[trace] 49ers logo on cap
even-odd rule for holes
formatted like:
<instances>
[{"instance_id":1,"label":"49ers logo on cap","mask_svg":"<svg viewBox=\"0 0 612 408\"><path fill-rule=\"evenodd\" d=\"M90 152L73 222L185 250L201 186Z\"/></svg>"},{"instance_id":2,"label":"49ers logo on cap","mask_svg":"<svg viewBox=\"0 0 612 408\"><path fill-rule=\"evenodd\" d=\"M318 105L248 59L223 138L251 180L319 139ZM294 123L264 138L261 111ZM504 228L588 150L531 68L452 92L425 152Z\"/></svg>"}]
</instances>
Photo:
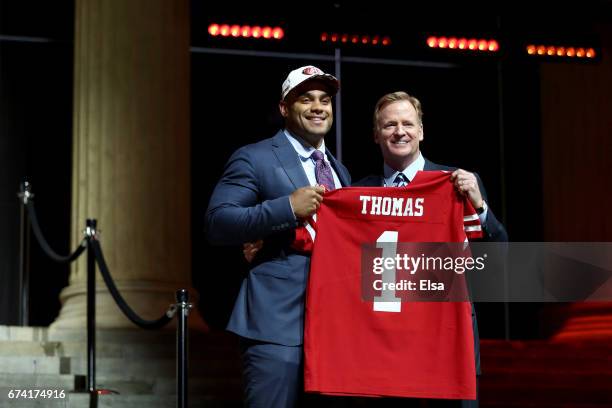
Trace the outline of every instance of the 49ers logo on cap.
<instances>
[{"instance_id":1,"label":"49ers logo on cap","mask_svg":"<svg viewBox=\"0 0 612 408\"><path fill-rule=\"evenodd\" d=\"M315 67L311 66L304 68L302 72L305 75L322 75L323 73L321 70Z\"/></svg>"},{"instance_id":2,"label":"49ers logo on cap","mask_svg":"<svg viewBox=\"0 0 612 408\"><path fill-rule=\"evenodd\" d=\"M335 95L339 87L338 80L330 74L327 74L317 67L312 65L307 65L295 69L291 71L283 83L281 89L281 100L284 100L288 93L304 82L314 79L319 79L323 82L326 82L327 88L331 96Z\"/></svg>"}]
</instances>

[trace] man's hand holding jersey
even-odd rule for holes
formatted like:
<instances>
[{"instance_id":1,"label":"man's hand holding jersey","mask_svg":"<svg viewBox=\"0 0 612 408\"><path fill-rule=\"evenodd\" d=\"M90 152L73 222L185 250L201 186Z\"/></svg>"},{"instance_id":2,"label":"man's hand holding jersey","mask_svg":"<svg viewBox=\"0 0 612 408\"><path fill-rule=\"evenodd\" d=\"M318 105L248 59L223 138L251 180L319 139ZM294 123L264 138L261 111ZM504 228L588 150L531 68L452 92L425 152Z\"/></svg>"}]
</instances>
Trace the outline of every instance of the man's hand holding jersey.
<instances>
[{"instance_id":1,"label":"man's hand holding jersey","mask_svg":"<svg viewBox=\"0 0 612 408\"><path fill-rule=\"evenodd\" d=\"M475 174L461 169L456 169L451 176L451 180L454 184L458 192L468 198L474 208L482 208L484 200L480 191L476 176Z\"/></svg>"},{"instance_id":2,"label":"man's hand holding jersey","mask_svg":"<svg viewBox=\"0 0 612 408\"><path fill-rule=\"evenodd\" d=\"M323 194L326 189L322 186L318 185L314 186L303 187L296 190L290 195L290 204L297 219L305 219L313 215L318 209L323 199Z\"/></svg>"},{"instance_id":3,"label":"man's hand holding jersey","mask_svg":"<svg viewBox=\"0 0 612 408\"><path fill-rule=\"evenodd\" d=\"M316 213L321 204L325 190L325 186L320 185L310 186L300 188L294 191L289 197L291 206L296 217L299 220L307 219L311 216ZM252 262L256 255L263 246L263 240L261 239L254 242L250 242L243 244L243 254L247 262Z\"/></svg>"}]
</instances>

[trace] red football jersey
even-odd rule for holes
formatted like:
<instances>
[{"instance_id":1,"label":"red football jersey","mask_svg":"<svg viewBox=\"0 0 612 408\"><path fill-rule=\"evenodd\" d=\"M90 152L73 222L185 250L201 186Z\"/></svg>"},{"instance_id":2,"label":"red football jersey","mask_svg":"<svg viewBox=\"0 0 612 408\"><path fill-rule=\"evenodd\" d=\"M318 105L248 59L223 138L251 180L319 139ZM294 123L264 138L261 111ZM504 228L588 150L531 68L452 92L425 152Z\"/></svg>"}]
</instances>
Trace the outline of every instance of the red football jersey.
<instances>
[{"instance_id":1,"label":"red football jersey","mask_svg":"<svg viewBox=\"0 0 612 408\"><path fill-rule=\"evenodd\" d=\"M297 230L296 246L308 250L314 239L309 280L306 296L306 312L304 344L305 360L305 391L326 394L461 399L476 399L474 344L470 302L396 302L380 301L384 296L364 300L362 289L362 245L384 242L463 242L481 235L478 217L469 201L456 192L448 172L418 172L412 183L405 187L348 187L326 193L313 226Z\"/></svg>"}]
</instances>

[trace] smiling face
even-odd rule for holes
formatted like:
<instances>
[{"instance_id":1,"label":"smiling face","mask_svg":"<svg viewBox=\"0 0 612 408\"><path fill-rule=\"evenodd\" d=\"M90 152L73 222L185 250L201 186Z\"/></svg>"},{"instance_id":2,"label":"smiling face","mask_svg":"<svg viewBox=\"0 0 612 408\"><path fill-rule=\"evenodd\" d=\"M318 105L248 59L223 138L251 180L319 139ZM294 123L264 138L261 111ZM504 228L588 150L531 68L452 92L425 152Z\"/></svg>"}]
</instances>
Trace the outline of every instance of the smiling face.
<instances>
[{"instance_id":1,"label":"smiling face","mask_svg":"<svg viewBox=\"0 0 612 408\"><path fill-rule=\"evenodd\" d=\"M423 139L423 127L416 109L410 101L406 100L397 100L384 105L378 112L374 130L374 139L376 143L380 145L383 157L386 164L397 171L402 171L418 158L419 154L419 144Z\"/></svg>"},{"instance_id":2,"label":"smiling face","mask_svg":"<svg viewBox=\"0 0 612 408\"><path fill-rule=\"evenodd\" d=\"M315 148L319 147L324 137L329 131L333 122L333 118L332 99L326 85L316 80L312 80L307 82L291 91L283 101L279 104L280 111L285 120L285 126L291 133L302 138Z\"/></svg>"}]
</instances>

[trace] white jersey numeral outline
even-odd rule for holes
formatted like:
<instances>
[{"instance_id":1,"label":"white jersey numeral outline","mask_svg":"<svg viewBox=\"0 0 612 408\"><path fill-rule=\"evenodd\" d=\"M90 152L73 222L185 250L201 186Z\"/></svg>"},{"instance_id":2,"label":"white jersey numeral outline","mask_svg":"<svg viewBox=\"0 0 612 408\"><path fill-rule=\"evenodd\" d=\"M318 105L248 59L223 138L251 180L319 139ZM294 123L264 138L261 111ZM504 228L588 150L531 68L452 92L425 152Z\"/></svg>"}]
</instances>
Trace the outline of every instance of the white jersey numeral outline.
<instances>
[{"instance_id":1,"label":"white jersey numeral outline","mask_svg":"<svg viewBox=\"0 0 612 408\"><path fill-rule=\"evenodd\" d=\"M385 289L381 290L381 296L374 296L373 310L377 312L401 312L402 305L401 303L401 299L395 296L395 290L392 290L385 286ZM382 259L391 258L395 259L397 253L398 231L384 231L377 240L377 248L382 249ZM381 279L383 283L396 283L396 269L394 265L392 268L384 268Z\"/></svg>"}]
</instances>

